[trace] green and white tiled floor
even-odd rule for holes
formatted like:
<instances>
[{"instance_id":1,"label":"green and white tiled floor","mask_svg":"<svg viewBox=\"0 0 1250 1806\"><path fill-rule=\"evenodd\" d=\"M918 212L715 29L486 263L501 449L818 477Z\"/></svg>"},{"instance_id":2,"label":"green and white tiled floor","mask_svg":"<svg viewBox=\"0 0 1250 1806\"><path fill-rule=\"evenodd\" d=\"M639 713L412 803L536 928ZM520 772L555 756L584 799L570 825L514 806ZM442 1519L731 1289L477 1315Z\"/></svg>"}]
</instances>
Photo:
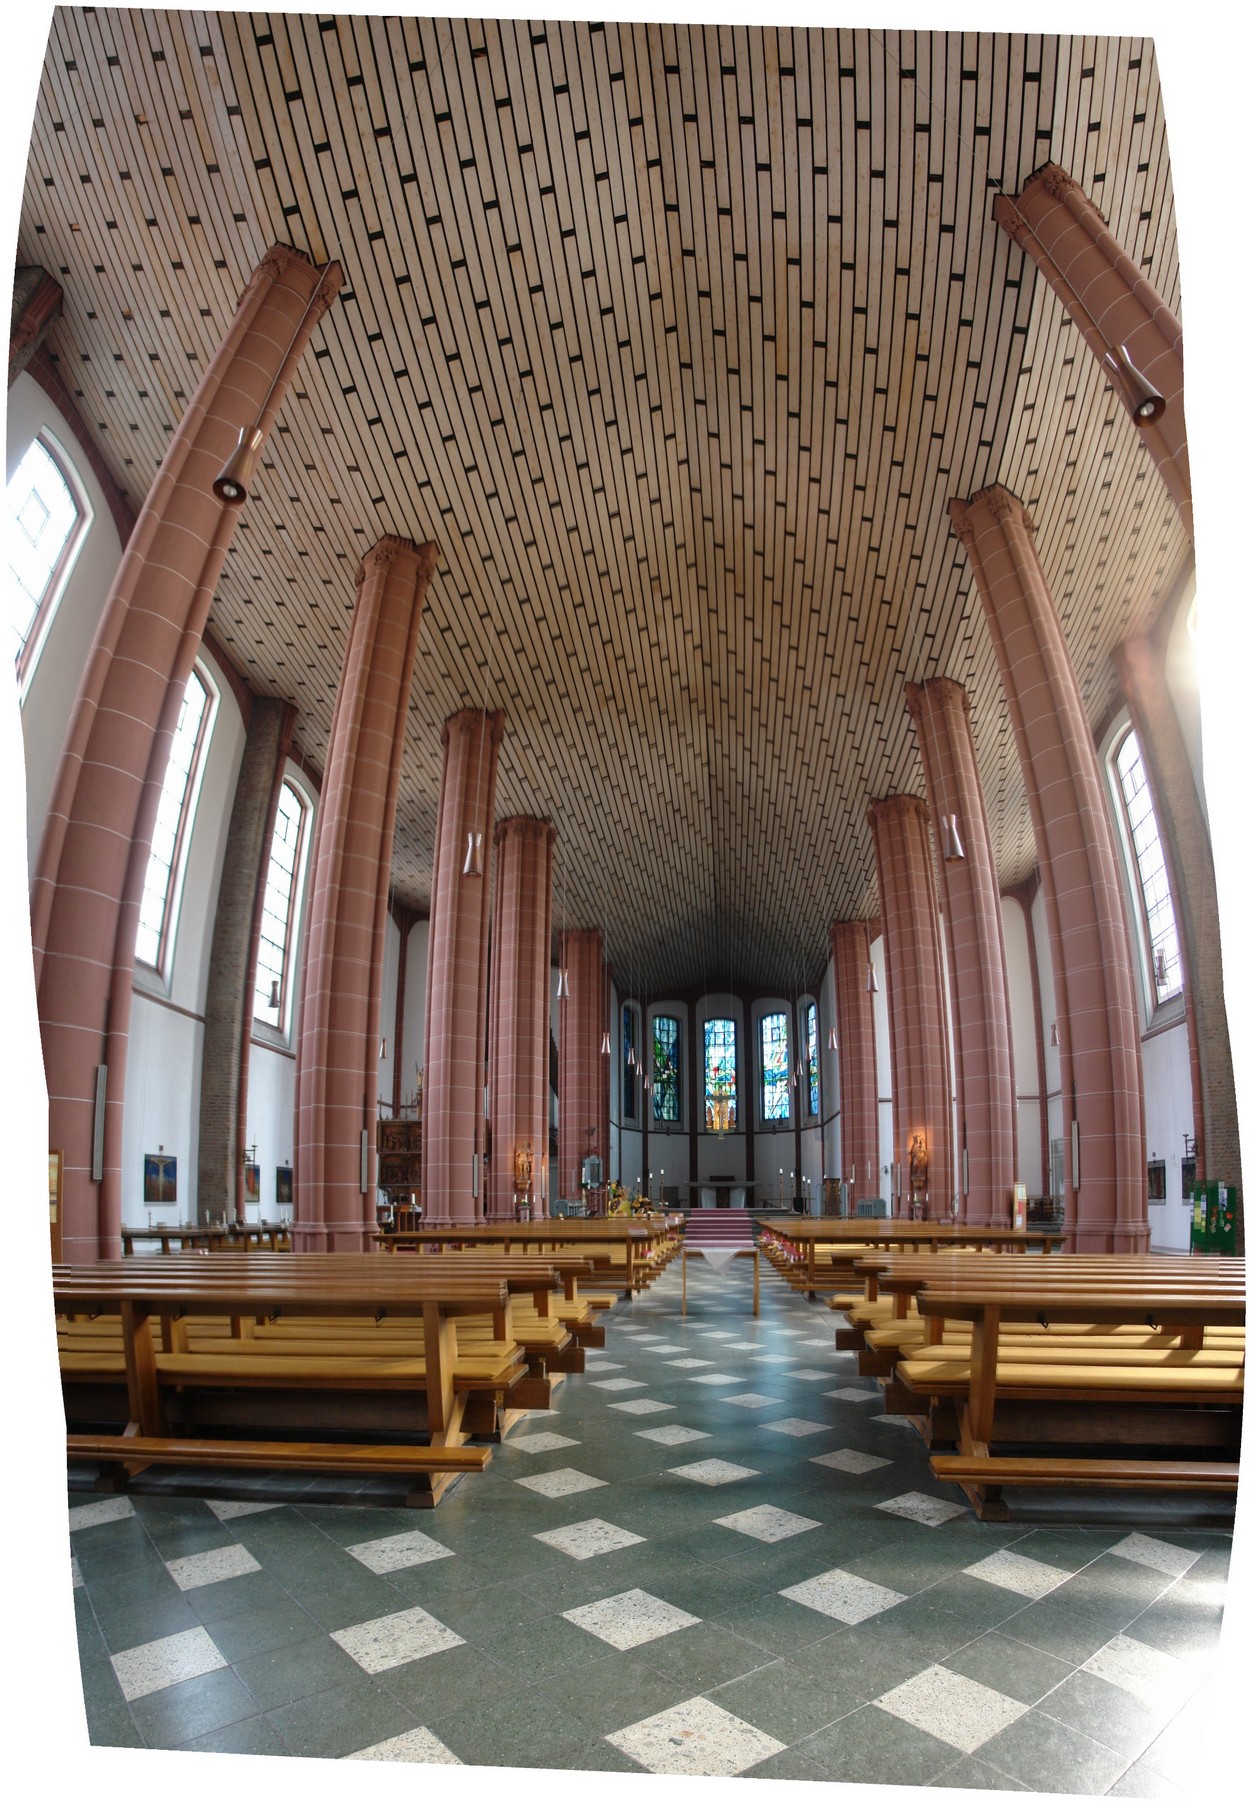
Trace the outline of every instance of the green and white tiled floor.
<instances>
[{"instance_id":1,"label":"green and white tiled floor","mask_svg":"<svg viewBox=\"0 0 1250 1806\"><path fill-rule=\"evenodd\" d=\"M555 1412L531 1414L480 1476L466 1477L433 1513L360 1506L243 1504L166 1498L69 1498L77 1612L88 1734L99 1745L324 1757L1166 1797L1181 1794L1204 1738L1204 1683L1216 1654L1231 1538L1204 1530L978 1524L956 1491L933 1482L919 1438L880 1412L880 1393L833 1344L838 1319L764 1273L761 1320L750 1318L750 1276L742 1265L720 1276L692 1263L685 1321L677 1270L608 1318L608 1346L557 1391Z\"/></svg>"}]
</instances>

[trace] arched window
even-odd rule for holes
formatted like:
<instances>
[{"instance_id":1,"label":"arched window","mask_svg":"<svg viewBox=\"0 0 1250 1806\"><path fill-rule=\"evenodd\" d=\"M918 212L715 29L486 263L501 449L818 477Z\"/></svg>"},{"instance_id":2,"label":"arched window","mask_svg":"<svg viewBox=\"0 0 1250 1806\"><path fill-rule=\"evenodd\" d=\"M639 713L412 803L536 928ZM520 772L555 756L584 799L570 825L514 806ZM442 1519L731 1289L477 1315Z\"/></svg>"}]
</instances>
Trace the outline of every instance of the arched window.
<instances>
[{"instance_id":1,"label":"arched window","mask_svg":"<svg viewBox=\"0 0 1250 1806\"><path fill-rule=\"evenodd\" d=\"M705 1127L710 1132L726 1132L737 1128L737 1073L736 1022L731 1018L712 1018L704 1023L704 1055Z\"/></svg>"},{"instance_id":2,"label":"arched window","mask_svg":"<svg viewBox=\"0 0 1250 1806\"><path fill-rule=\"evenodd\" d=\"M765 1122L784 1122L790 1120L789 1056L788 1018L784 1010L764 1015L760 1020L760 1058L762 1085L762 1117Z\"/></svg>"},{"instance_id":3,"label":"arched window","mask_svg":"<svg viewBox=\"0 0 1250 1806\"><path fill-rule=\"evenodd\" d=\"M639 1071L637 1037L637 1010L633 1004L625 1003L621 1009L622 1073L622 1117L632 1122L637 1120L637 1091Z\"/></svg>"},{"instance_id":4,"label":"arched window","mask_svg":"<svg viewBox=\"0 0 1250 1806\"><path fill-rule=\"evenodd\" d=\"M808 1116L818 1119L820 1112L819 1041L817 1006L814 1001L807 1004L805 1010L805 1049Z\"/></svg>"},{"instance_id":5,"label":"arched window","mask_svg":"<svg viewBox=\"0 0 1250 1806\"><path fill-rule=\"evenodd\" d=\"M1162 845L1149 785L1136 732L1130 728L1119 742L1111 761L1122 806L1130 866L1136 878L1136 909L1147 971L1147 994L1155 1008L1183 990L1178 937Z\"/></svg>"},{"instance_id":6,"label":"arched window","mask_svg":"<svg viewBox=\"0 0 1250 1806\"><path fill-rule=\"evenodd\" d=\"M254 1019L280 1031L290 1019L288 1004L292 985L295 917L309 811L307 803L290 780L284 780L279 797L265 887L256 967L253 1011Z\"/></svg>"},{"instance_id":7,"label":"arched window","mask_svg":"<svg viewBox=\"0 0 1250 1806\"><path fill-rule=\"evenodd\" d=\"M194 668L188 681L172 743L159 805L141 903L135 950L136 960L168 975L186 852L202 768L217 697L199 667Z\"/></svg>"},{"instance_id":8,"label":"arched window","mask_svg":"<svg viewBox=\"0 0 1250 1806\"><path fill-rule=\"evenodd\" d=\"M92 516L69 461L45 434L32 441L7 486L8 520L8 619L19 680L27 679Z\"/></svg>"},{"instance_id":9,"label":"arched window","mask_svg":"<svg viewBox=\"0 0 1250 1806\"><path fill-rule=\"evenodd\" d=\"M680 1023L676 1017L658 1014L653 1018L652 1079L653 1120L657 1123L674 1124L680 1122L680 1077L681 1046Z\"/></svg>"}]
</instances>

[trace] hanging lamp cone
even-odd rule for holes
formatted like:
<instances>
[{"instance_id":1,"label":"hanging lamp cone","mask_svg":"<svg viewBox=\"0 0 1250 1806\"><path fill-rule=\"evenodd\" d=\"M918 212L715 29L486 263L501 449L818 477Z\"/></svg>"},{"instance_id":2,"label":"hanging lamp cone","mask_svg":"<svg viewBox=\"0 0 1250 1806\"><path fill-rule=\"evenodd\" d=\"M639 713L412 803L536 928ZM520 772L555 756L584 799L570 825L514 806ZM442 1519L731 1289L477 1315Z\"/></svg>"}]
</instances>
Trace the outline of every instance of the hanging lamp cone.
<instances>
[{"instance_id":1,"label":"hanging lamp cone","mask_svg":"<svg viewBox=\"0 0 1250 1806\"><path fill-rule=\"evenodd\" d=\"M879 985L875 968L875 962L870 961L868 968L868 976L866 989L869 994L875 994L879 992Z\"/></svg>"},{"instance_id":2,"label":"hanging lamp cone","mask_svg":"<svg viewBox=\"0 0 1250 1806\"><path fill-rule=\"evenodd\" d=\"M461 875L479 878L483 877L482 848L483 835L480 831L472 830L468 832L466 856Z\"/></svg>"},{"instance_id":3,"label":"hanging lamp cone","mask_svg":"<svg viewBox=\"0 0 1250 1806\"><path fill-rule=\"evenodd\" d=\"M943 836L943 844L944 858L946 862L963 861L966 856L959 832L957 816L953 813L948 816L944 815L940 818Z\"/></svg>"},{"instance_id":4,"label":"hanging lamp cone","mask_svg":"<svg viewBox=\"0 0 1250 1806\"><path fill-rule=\"evenodd\" d=\"M1059 1034L1057 1022L1052 1022L1050 1033L1050 1043L1052 1047L1058 1048L1060 1044L1059 1039Z\"/></svg>"},{"instance_id":5,"label":"hanging lamp cone","mask_svg":"<svg viewBox=\"0 0 1250 1806\"><path fill-rule=\"evenodd\" d=\"M278 981L276 978L272 981L269 1002L269 1009L276 1010L280 1008L280 994Z\"/></svg>"},{"instance_id":6,"label":"hanging lamp cone","mask_svg":"<svg viewBox=\"0 0 1250 1806\"><path fill-rule=\"evenodd\" d=\"M601 1046L601 1054L606 1055L610 1054L611 1050L610 1032L605 1029L602 1039Z\"/></svg>"},{"instance_id":7,"label":"hanging lamp cone","mask_svg":"<svg viewBox=\"0 0 1250 1806\"><path fill-rule=\"evenodd\" d=\"M1162 418L1166 410L1165 400L1132 361L1125 345L1118 345L1114 351L1105 353L1104 363L1111 372L1127 406L1134 424L1140 426L1155 424Z\"/></svg>"},{"instance_id":8,"label":"hanging lamp cone","mask_svg":"<svg viewBox=\"0 0 1250 1806\"><path fill-rule=\"evenodd\" d=\"M212 493L222 502L231 506L241 506L247 499L263 437L262 426L257 422L241 429L235 450L212 484Z\"/></svg>"},{"instance_id":9,"label":"hanging lamp cone","mask_svg":"<svg viewBox=\"0 0 1250 1806\"><path fill-rule=\"evenodd\" d=\"M556 995L558 999L567 999L570 994L567 969L560 967Z\"/></svg>"},{"instance_id":10,"label":"hanging lamp cone","mask_svg":"<svg viewBox=\"0 0 1250 1806\"><path fill-rule=\"evenodd\" d=\"M838 1051L838 1042L835 1028L831 1023L828 1034L828 1048L830 1052L834 1052Z\"/></svg>"}]
</instances>

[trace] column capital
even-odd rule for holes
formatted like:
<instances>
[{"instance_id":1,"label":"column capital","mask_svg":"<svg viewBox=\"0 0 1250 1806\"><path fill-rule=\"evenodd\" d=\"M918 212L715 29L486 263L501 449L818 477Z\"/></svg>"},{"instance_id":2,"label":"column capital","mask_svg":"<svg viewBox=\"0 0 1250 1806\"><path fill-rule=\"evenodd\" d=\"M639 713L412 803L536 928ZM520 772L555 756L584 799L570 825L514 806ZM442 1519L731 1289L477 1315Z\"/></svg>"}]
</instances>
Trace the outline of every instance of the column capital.
<instances>
[{"instance_id":1,"label":"column capital","mask_svg":"<svg viewBox=\"0 0 1250 1806\"><path fill-rule=\"evenodd\" d=\"M414 554L416 561L415 580L423 584L428 583L435 571L441 548L434 542L418 543L398 535L386 535L379 539L363 556L357 569L356 580L357 588L366 578L371 569L388 570L406 553Z\"/></svg>"},{"instance_id":2,"label":"column capital","mask_svg":"<svg viewBox=\"0 0 1250 1806\"><path fill-rule=\"evenodd\" d=\"M935 702L961 709L965 715L970 715L970 703L966 689L954 679L944 675L934 677L918 683L909 681L905 686L906 705L914 720L918 720L922 714L928 715Z\"/></svg>"},{"instance_id":3,"label":"column capital","mask_svg":"<svg viewBox=\"0 0 1250 1806\"><path fill-rule=\"evenodd\" d=\"M554 845L557 837L555 826L549 819L525 816L514 816L498 820L494 828L494 838L497 845L505 838L531 841L541 844Z\"/></svg>"},{"instance_id":4,"label":"column capital","mask_svg":"<svg viewBox=\"0 0 1250 1806\"><path fill-rule=\"evenodd\" d=\"M886 798L876 799L870 803L867 813L869 824L874 827L880 822L885 822L912 814L926 831L930 822L929 810L923 799L911 793L900 793Z\"/></svg>"},{"instance_id":5,"label":"column capital","mask_svg":"<svg viewBox=\"0 0 1250 1806\"><path fill-rule=\"evenodd\" d=\"M253 271L244 290L244 297L258 280L265 279L275 283L298 266L302 266L314 274L316 281L313 292L317 293L317 300L309 310L309 325L314 326L334 301L342 285L343 275L341 266L336 260L319 267L304 253L288 244L271 245Z\"/></svg>"},{"instance_id":6,"label":"column capital","mask_svg":"<svg viewBox=\"0 0 1250 1806\"><path fill-rule=\"evenodd\" d=\"M978 528L972 517L974 512L987 509L998 523L1014 518L1031 535L1035 529L1031 514L1020 500L1002 484L994 484L981 489L965 500L953 498L947 506L955 532L965 545L969 545L976 539Z\"/></svg>"},{"instance_id":7,"label":"column capital","mask_svg":"<svg viewBox=\"0 0 1250 1806\"><path fill-rule=\"evenodd\" d=\"M502 743L506 721L505 711L499 710L491 712L479 709L462 709L444 721L441 738L442 746L446 749L453 738L464 738L480 724L485 716L492 746L496 748Z\"/></svg>"}]
</instances>

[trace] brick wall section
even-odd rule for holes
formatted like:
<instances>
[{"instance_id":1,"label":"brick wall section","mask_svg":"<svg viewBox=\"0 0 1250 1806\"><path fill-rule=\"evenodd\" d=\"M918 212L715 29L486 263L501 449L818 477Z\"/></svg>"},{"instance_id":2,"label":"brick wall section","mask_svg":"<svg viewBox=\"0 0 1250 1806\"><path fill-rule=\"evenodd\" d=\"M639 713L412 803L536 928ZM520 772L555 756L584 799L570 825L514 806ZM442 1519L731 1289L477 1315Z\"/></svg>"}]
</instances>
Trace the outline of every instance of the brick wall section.
<instances>
[{"instance_id":1,"label":"brick wall section","mask_svg":"<svg viewBox=\"0 0 1250 1806\"><path fill-rule=\"evenodd\" d=\"M277 378L261 428L267 432L310 334L342 281L336 265L325 274L317 304L299 324L322 274L289 247L269 251L243 293L234 319L174 434L110 589L61 755L32 887L32 936L53 1145L65 1148L64 1253L70 1262L120 1254L122 1116L137 921L154 820L183 695L239 512L216 501L210 485ZM103 1180L98 1189L90 1177L96 1071L101 1062L108 1067Z\"/></svg>"},{"instance_id":2,"label":"brick wall section","mask_svg":"<svg viewBox=\"0 0 1250 1806\"><path fill-rule=\"evenodd\" d=\"M589 1155L599 1155L607 1181L609 1145L603 1068L611 1063L600 1051L606 1020L606 975L602 934L597 930L567 931L561 938L560 963L568 972L569 997L560 1000L559 1033L559 1197L579 1197L582 1159Z\"/></svg>"},{"instance_id":3,"label":"brick wall section","mask_svg":"<svg viewBox=\"0 0 1250 1806\"><path fill-rule=\"evenodd\" d=\"M1199 1146L1199 1176L1234 1184L1241 1196L1240 1155L1234 1076L1225 1003L1218 902L1211 846L1192 768L1168 688L1162 659L1153 641L1137 635L1117 647L1116 664L1148 771L1181 942L1194 1078L1194 1127Z\"/></svg>"},{"instance_id":4,"label":"brick wall section","mask_svg":"<svg viewBox=\"0 0 1250 1806\"><path fill-rule=\"evenodd\" d=\"M313 850L308 925L302 978L297 1054L293 1245L299 1250L361 1251L372 1246L367 1237L375 1228L377 1074L381 1021L381 986L392 847L405 725L425 591L435 567L438 547L386 536L367 553L358 571L355 603L331 729ZM367 1134L366 1189L361 1188L361 1131Z\"/></svg>"},{"instance_id":5,"label":"brick wall section","mask_svg":"<svg viewBox=\"0 0 1250 1806\"><path fill-rule=\"evenodd\" d=\"M1144 1096L1137 1006L1124 905L1105 789L1057 613L1034 548L1031 521L1019 500L997 485L949 505L955 528L969 555L988 623L1025 779L1047 914L1058 1019L1065 1136L1065 1213L1074 1251L1142 1250L1148 1245L1145 1181ZM1073 1184L1071 1123L1079 1123L1079 1187Z\"/></svg>"},{"instance_id":6,"label":"brick wall section","mask_svg":"<svg viewBox=\"0 0 1250 1806\"><path fill-rule=\"evenodd\" d=\"M855 1171L854 1197L878 1196L878 1077L872 1003L867 988L870 943L868 926L863 920L834 923L830 932L836 1004L837 1058L841 1119L841 1177L846 1187Z\"/></svg>"},{"instance_id":7,"label":"brick wall section","mask_svg":"<svg viewBox=\"0 0 1250 1806\"><path fill-rule=\"evenodd\" d=\"M998 196L993 203L993 217L1037 264L1040 271L1078 327L1101 367L1105 354L1124 344L1133 362L1165 400L1163 417L1138 429L1175 503L1188 536L1193 541L1193 516L1185 417L1181 329L1179 322L1138 266L1128 257L1080 186L1057 165L1047 164L1027 179L1018 197Z\"/></svg>"},{"instance_id":8,"label":"brick wall section","mask_svg":"<svg viewBox=\"0 0 1250 1806\"><path fill-rule=\"evenodd\" d=\"M444 756L434 861L427 974L423 1154L423 1201L427 1224L438 1226L482 1220L486 1189L481 1163L485 1148L484 1086L486 1049L487 955L497 761L504 730L503 713L460 711L443 725ZM463 875L469 831L482 832L482 878ZM475 1156L478 1161L478 1193L473 1186Z\"/></svg>"},{"instance_id":9,"label":"brick wall section","mask_svg":"<svg viewBox=\"0 0 1250 1806\"><path fill-rule=\"evenodd\" d=\"M494 916L491 955L488 1070L491 1125L491 1170L488 1209L491 1216L510 1217L514 1214L514 1156L527 1148L532 1163L531 1214L535 1218L548 1213L542 1193L543 1162L547 1143L553 857L556 833L550 821L513 816L497 824Z\"/></svg>"},{"instance_id":10,"label":"brick wall section","mask_svg":"<svg viewBox=\"0 0 1250 1806\"><path fill-rule=\"evenodd\" d=\"M968 1190L960 1209L971 1224L1009 1224L1017 1171L1015 1086L1008 1004L1006 958L998 889L983 796L973 748L967 691L947 677L907 686L907 704L916 727L931 814L939 825L937 869L945 926L956 1071L957 1126L955 1156L957 1186L962 1187L962 1149L967 1149ZM947 861L939 823L942 815L957 817L965 858Z\"/></svg>"},{"instance_id":11,"label":"brick wall section","mask_svg":"<svg viewBox=\"0 0 1250 1806\"><path fill-rule=\"evenodd\" d=\"M196 1196L199 1221L225 1214L244 1217L242 1170L246 1129L245 1106L253 1013L255 963L265 882L284 762L295 711L277 698L255 697L235 790L214 920L206 994L201 1075Z\"/></svg>"},{"instance_id":12,"label":"brick wall section","mask_svg":"<svg viewBox=\"0 0 1250 1806\"><path fill-rule=\"evenodd\" d=\"M874 802L867 813L873 836L883 925L891 1051L893 1106L893 1160L902 1167L899 1187L906 1198L912 1137L922 1134L928 1154L927 1204L919 1200L915 1209L932 1218L949 1216L955 1191L947 1014L940 948L940 928L927 809L919 797L902 794Z\"/></svg>"}]
</instances>

